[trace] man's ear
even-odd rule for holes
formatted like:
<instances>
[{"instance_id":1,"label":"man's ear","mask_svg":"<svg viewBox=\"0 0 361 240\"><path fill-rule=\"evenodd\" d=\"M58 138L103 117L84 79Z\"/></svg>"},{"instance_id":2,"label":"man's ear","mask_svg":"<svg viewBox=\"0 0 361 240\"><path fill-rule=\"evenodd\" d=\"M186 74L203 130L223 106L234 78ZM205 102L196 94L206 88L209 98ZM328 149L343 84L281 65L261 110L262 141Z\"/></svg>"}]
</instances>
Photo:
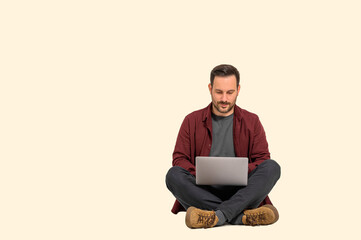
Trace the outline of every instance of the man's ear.
<instances>
[{"instance_id":1,"label":"man's ear","mask_svg":"<svg viewBox=\"0 0 361 240\"><path fill-rule=\"evenodd\" d=\"M237 97L240 91L241 85L238 85L237 93Z\"/></svg>"},{"instance_id":2,"label":"man's ear","mask_svg":"<svg viewBox=\"0 0 361 240\"><path fill-rule=\"evenodd\" d=\"M209 92L212 93L212 87L211 83L208 84Z\"/></svg>"}]
</instances>

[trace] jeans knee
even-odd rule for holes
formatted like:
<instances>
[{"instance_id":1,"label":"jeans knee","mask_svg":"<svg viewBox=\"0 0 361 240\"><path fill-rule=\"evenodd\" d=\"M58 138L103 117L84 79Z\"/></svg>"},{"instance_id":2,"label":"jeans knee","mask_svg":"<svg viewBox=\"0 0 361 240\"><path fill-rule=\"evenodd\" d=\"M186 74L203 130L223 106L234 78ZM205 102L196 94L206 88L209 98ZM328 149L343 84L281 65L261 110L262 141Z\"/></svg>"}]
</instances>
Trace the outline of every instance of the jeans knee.
<instances>
[{"instance_id":1,"label":"jeans knee","mask_svg":"<svg viewBox=\"0 0 361 240\"><path fill-rule=\"evenodd\" d=\"M178 177L177 177L180 172L183 168L182 168L178 166L174 166L172 167L168 170L168 171L166 175L166 179L165 179L167 187L168 187L169 190L170 188L170 187L173 183L177 181Z\"/></svg>"},{"instance_id":2,"label":"jeans knee","mask_svg":"<svg viewBox=\"0 0 361 240\"><path fill-rule=\"evenodd\" d=\"M272 175L276 177L276 179L279 179L281 175L281 168L279 164L274 160L273 159L269 159L263 162L267 167Z\"/></svg>"}]
</instances>

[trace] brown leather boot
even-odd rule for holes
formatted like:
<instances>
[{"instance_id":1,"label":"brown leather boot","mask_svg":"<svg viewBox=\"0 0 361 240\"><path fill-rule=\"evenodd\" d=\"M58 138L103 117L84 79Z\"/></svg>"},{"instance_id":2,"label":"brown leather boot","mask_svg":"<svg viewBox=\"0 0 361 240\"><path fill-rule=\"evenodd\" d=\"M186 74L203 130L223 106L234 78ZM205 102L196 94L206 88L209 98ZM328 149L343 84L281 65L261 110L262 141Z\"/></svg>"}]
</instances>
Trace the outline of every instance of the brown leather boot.
<instances>
[{"instance_id":1,"label":"brown leather boot","mask_svg":"<svg viewBox=\"0 0 361 240\"><path fill-rule=\"evenodd\" d=\"M244 211L244 215L242 218L242 222L246 225L256 226L257 225L267 225L275 223L279 218L279 215L277 210L274 206L267 204L255 209L246 210Z\"/></svg>"},{"instance_id":2,"label":"brown leather boot","mask_svg":"<svg viewBox=\"0 0 361 240\"><path fill-rule=\"evenodd\" d=\"M213 227L217 224L218 220L218 218L215 213L214 211L210 211L202 210L194 207L190 207L187 209L186 216L186 220L185 218L186 225L190 228L209 228Z\"/></svg>"}]
</instances>

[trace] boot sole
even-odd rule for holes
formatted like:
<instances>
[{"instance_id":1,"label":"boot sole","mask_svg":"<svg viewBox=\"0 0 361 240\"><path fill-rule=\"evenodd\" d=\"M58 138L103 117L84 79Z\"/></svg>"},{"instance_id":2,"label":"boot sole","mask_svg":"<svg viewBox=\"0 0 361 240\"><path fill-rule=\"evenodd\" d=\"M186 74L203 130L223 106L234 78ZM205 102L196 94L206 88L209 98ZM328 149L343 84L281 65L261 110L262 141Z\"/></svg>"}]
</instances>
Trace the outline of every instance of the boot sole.
<instances>
[{"instance_id":1,"label":"boot sole","mask_svg":"<svg viewBox=\"0 0 361 240\"><path fill-rule=\"evenodd\" d=\"M195 228L191 225L191 212L195 209L197 208L193 207L189 207L186 212L186 217L185 222L187 227L191 228Z\"/></svg>"},{"instance_id":2,"label":"boot sole","mask_svg":"<svg viewBox=\"0 0 361 240\"><path fill-rule=\"evenodd\" d=\"M263 207L271 209L275 216L275 220L274 223L278 221L279 217L279 215L278 211L273 205L267 204L263 206Z\"/></svg>"}]
</instances>

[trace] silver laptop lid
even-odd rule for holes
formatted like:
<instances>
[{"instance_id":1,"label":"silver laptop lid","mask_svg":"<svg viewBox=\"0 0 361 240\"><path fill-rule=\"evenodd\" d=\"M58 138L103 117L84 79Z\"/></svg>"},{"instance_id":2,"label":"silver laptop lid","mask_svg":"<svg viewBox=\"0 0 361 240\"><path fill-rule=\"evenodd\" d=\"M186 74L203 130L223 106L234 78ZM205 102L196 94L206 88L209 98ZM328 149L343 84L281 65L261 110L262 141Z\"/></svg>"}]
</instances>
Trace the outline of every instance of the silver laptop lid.
<instances>
[{"instance_id":1,"label":"silver laptop lid","mask_svg":"<svg viewBox=\"0 0 361 240\"><path fill-rule=\"evenodd\" d=\"M246 186L248 178L248 158L242 157L205 157L197 156L196 159L196 184L201 185L225 185Z\"/></svg>"}]
</instances>

